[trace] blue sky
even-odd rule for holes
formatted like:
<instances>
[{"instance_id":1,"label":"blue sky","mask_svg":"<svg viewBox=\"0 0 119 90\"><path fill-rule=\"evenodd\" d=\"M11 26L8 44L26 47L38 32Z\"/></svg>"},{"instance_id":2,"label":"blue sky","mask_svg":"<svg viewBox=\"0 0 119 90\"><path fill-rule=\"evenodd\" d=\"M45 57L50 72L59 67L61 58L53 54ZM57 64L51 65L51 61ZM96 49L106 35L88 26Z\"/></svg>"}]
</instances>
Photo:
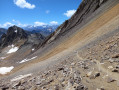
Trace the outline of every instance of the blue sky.
<instances>
[{"instance_id":1,"label":"blue sky","mask_svg":"<svg viewBox=\"0 0 119 90\"><path fill-rule=\"evenodd\" d=\"M60 24L71 17L71 15L75 12L82 0L0 0L0 27L7 27L11 25L15 24L19 26L34 25L43 25L47 24L49 25Z\"/></svg>"}]
</instances>

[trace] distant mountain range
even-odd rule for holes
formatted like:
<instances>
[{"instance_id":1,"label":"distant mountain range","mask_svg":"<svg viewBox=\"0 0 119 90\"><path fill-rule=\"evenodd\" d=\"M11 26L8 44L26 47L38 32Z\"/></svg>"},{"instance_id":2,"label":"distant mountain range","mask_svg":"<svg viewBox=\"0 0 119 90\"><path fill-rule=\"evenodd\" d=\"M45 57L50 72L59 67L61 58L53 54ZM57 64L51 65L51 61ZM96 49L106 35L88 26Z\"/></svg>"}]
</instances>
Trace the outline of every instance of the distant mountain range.
<instances>
[{"instance_id":1,"label":"distant mountain range","mask_svg":"<svg viewBox=\"0 0 119 90\"><path fill-rule=\"evenodd\" d=\"M57 29L58 25L50 25L52 26L48 25L38 26L29 25L25 27L22 27L23 29L32 33L39 33L45 36L47 36L51 34L52 33Z\"/></svg>"},{"instance_id":2,"label":"distant mountain range","mask_svg":"<svg viewBox=\"0 0 119 90\"><path fill-rule=\"evenodd\" d=\"M5 32L6 34L7 29L1 28L0 29L0 38L2 34L3 35Z\"/></svg>"},{"instance_id":3,"label":"distant mountain range","mask_svg":"<svg viewBox=\"0 0 119 90\"><path fill-rule=\"evenodd\" d=\"M37 26L29 25L25 27L20 27L22 28L28 33L32 34L37 33L39 33L45 36L47 36L51 34L52 33L57 29L58 25L49 25ZM0 38L1 36L1 35L7 32L7 29L3 28L0 28Z\"/></svg>"}]
</instances>

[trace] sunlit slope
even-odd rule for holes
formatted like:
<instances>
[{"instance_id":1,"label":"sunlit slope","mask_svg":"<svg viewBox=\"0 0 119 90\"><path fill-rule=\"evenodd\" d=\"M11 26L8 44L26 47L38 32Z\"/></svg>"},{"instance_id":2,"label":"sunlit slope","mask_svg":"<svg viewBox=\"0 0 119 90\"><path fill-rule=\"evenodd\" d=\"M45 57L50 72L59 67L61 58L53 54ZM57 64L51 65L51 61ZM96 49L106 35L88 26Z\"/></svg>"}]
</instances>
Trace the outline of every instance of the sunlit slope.
<instances>
[{"instance_id":1,"label":"sunlit slope","mask_svg":"<svg viewBox=\"0 0 119 90\"><path fill-rule=\"evenodd\" d=\"M97 19L91 22L86 26L79 30L80 31L67 40L63 42L56 47L47 54L40 58L39 60L43 60L53 56L54 55L55 55L63 51L64 50L74 48L76 44L78 47L79 48L87 44L99 37L100 37L105 34L114 30L117 28L118 28L119 22L119 4L118 4L109 10L100 15Z\"/></svg>"}]
</instances>

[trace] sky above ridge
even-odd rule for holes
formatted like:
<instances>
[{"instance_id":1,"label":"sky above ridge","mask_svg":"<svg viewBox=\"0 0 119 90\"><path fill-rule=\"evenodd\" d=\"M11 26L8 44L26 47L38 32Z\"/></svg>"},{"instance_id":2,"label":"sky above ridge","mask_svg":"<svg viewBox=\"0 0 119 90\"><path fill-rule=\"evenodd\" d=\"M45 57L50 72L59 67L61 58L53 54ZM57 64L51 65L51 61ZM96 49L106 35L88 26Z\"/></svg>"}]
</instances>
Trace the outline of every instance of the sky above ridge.
<instances>
[{"instance_id":1,"label":"sky above ridge","mask_svg":"<svg viewBox=\"0 0 119 90\"><path fill-rule=\"evenodd\" d=\"M23 27L24 27L28 25L40 26L45 25L58 25L62 23L66 20L70 18L75 12L82 0L0 0L0 27L5 28L13 25L17 25Z\"/></svg>"}]
</instances>

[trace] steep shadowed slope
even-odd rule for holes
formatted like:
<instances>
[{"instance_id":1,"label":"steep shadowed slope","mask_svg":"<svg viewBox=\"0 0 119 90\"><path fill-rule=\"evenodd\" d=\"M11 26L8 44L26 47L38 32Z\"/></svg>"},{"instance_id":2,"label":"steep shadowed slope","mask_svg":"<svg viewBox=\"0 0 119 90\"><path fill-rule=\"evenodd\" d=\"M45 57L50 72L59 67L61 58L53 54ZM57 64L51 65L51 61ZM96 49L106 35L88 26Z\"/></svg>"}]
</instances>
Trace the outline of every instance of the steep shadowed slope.
<instances>
[{"instance_id":1,"label":"steep shadowed slope","mask_svg":"<svg viewBox=\"0 0 119 90\"><path fill-rule=\"evenodd\" d=\"M99 8L106 2L109 0L83 0L83 1L80 5L76 12L70 19L65 21L62 25L58 27L56 31L52 34L51 33L51 37L50 35L48 39L46 42L50 42L53 41L53 40L58 38L59 37L63 36L69 32L71 31L69 30L73 30L71 29L77 26L82 23L84 24L88 23L85 21L92 15L93 15L94 12Z\"/></svg>"}]
</instances>

